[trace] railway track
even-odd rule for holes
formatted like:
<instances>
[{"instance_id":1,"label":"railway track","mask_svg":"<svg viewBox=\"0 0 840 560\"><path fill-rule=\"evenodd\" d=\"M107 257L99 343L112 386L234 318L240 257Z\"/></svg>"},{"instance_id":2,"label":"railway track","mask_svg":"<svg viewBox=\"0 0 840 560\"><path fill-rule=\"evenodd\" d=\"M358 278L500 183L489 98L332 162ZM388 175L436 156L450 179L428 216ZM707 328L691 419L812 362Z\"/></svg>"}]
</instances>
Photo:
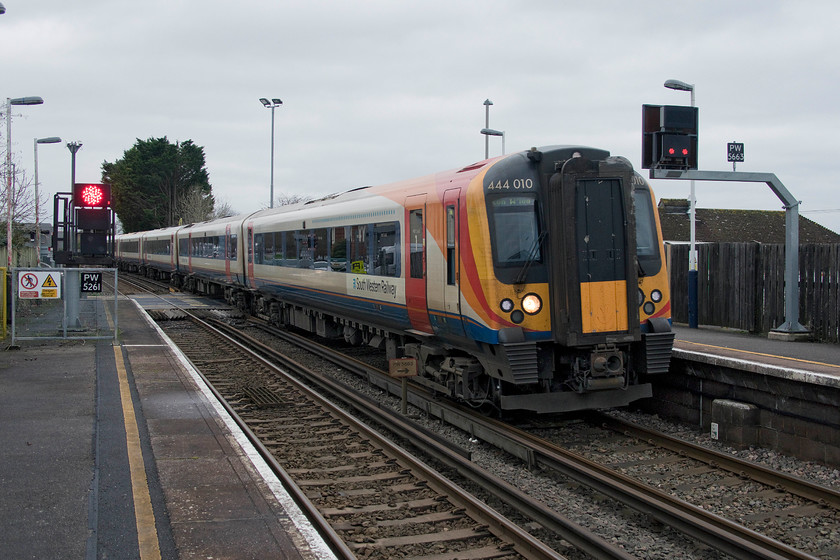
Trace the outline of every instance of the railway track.
<instances>
[{"instance_id":1,"label":"railway track","mask_svg":"<svg viewBox=\"0 0 840 560\"><path fill-rule=\"evenodd\" d=\"M119 292L124 295L133 294L165 294L170 292L169 284L147 278L137 274L120 273L117 278ZM113 291L114 281L114 274L104 274L103 281L108 290Z\"/></svg>"},{"instance_id":2,"label":"railway track","mask_svg":"<svg viewBox=\"0 0 840 560\"><path fill-rule=\"evenodd\" d=\"M568 426L558 430L544 430L528 433L435 398L420 387L413 387L408 400L420 409L496 446L521 459L532 469L544 469L574 480L653 518L734 558L837 558L839 494L832 490L696 446L603 416L590 415L591 425L602 431L598 434L578 434L576 440L558 445L549 440L554 435L568 432ZM394 395L400 395L400 385L372 367L345 357L331 358L366 378L371 383ZM708 480L721 480L716 487L718 507L692 494L691 489L702 488ZM750 501L752 514L745 516L735 512L725 504L744 497ZM304 338L301 343L320 356L328 356L330 350ZM575 443L597 449L588 455L575 452ZM801 527L777 523L781 520L801 519ZM275 335L297 338L287 333L269 329ZM639 454L621 456L621 448ZM733 481L740 481L746 489L738 490ZM650 465L650 472L643 469L643 465ZM612 444L623 437L624 443ZM699 464L685 465L690 460Z\"/></svg>"},{"instance_id":3,"label":"railway track","mask_svg":"<svg viewBox=\"0 0 840 560\"><path fill-rule=\"evenodd\" d=\"M160 326L185 353L274 460L294 481L300 503L326 520L324 531L335 536L333 546L343 557L390 558L410 557L437 558L563 558L517 526L434 471L301 383L249 352L240 344L220 331L221 325L195 327L193 321L163 321ZM417 440L431 439L409 427L402 435ZM443 446L442 455L458 455L448 446Z\"/></svg>"}]
</instances>

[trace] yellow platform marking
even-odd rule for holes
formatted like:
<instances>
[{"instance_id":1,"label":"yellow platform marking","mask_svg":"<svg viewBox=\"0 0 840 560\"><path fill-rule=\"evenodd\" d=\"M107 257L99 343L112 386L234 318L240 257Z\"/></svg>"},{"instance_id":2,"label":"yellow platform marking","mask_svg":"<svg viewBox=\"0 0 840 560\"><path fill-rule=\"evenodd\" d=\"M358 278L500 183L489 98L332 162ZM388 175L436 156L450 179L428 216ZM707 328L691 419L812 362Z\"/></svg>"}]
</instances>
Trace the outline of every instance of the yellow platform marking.
<instances>
[{"instance_id":1,"label":"yellow platform marking","mask_svg":"<svg viewBox=\"0 0 840 560\"><path fill-rule=\"evenodd\" d=\"M140 560L160 560L161 556L156 529L154 512L152 507L140 443L139 433L127 378L122 352L120 346L114 346L126 435L129 465L139 545Z\"/></svg>"},{"instance_id":2,"label":"yellow platform marking","mask_svg":"<svg viewBox=\"0 0 840 560\"><path fill-rule=\"evenodd\" d=\"M690 344L697 346L703 346L709 348L732 351L766 357L787 360L840 369L840 365L826 363L789 357L763 353L732 348L682 340L678 340L679 343Z\"/></svg>"}]
</instances>

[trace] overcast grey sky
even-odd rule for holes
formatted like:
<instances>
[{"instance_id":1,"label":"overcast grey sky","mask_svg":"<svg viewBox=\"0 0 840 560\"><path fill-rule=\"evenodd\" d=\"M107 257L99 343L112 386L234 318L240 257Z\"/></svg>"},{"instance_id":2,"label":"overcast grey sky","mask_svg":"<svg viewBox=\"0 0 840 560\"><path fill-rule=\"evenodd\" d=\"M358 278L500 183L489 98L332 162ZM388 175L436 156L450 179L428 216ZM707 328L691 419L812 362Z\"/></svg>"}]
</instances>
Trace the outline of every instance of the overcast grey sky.
<instances>
[{"instance_id":1,"label":"overcast grey sky","mask_svg":"<svg viewBox=\"0 0 840 560\"><path fill-rule=\"evenodd\" d=\"M7 12L0 19L0 97L42 96L44 106L13 108L12 149L31 177L35 137L62 136L64 144L39 146L39 175L44 193L70 189L70 140L84 143L77 156L77 181L99 181L102 161L114 162L139 139L167 136L171 141L192 140L204 149L214 195L241 213L269 205L270 111L260 104L259 97L279 97L284 105L276 111L275 193L315 196L447 170L484 159L484 99L491 98L490 127L506 131L506 152L553 144L582 144L607 149L641 166L641 105L646 104L689 104L689 94L663 88L669 77L695 84L700 118L700 169L732 170L726 158L726 142L744 142L746 160L737 170L774 173L802 203L803 215L840 232L840 199L838 195L840 4L834 0L666 1L458 0L391 1L167 0L2 0ZM781 203L764 184L697 183L698 207L781 209ZM658 197L688 197L689 185L684 181L652 181ZM490 156L501 154L500 138L490 138Z\"/></svg>"}]
</instances>

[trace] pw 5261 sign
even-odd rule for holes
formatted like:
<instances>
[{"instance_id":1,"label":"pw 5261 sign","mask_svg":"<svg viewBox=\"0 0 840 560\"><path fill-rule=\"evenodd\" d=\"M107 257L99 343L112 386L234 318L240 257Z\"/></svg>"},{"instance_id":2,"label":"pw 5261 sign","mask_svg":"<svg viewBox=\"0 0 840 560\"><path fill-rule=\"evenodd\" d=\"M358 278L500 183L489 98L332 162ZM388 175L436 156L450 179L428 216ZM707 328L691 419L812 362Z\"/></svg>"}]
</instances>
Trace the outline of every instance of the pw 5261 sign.
<instances>
[{"instance_id":1,"label":"pw 5261 sign","mask_svg":"<svg viewBox=\"0 0 840 560\"><path fill-rule=\"evenodd\" d=\"M81 293L102 293L102 272L83 272L80 279L81 283L80 289Z\"/></svg>"}]
</instances>

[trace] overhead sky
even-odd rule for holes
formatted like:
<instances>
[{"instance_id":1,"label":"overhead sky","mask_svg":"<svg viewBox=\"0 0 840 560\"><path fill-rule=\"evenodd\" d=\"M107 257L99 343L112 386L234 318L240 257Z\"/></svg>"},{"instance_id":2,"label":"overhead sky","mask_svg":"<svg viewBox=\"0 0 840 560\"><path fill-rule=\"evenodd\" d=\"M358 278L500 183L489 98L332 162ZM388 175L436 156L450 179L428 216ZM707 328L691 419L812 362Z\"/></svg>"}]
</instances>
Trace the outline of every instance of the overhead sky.
<instances>
[{"instance_id":1,"label":"overhead sky","mask_svg":"<svg viewBox=\"0 0 840 560\"><path fill-rule=\"evenodd\" d=\"M256 210L269 203L271 113L257 99L279 97L284 103L275 113L275 194L316 196L453 169L484 159L485 98L491 100L489 128L505 131L506 153L551 144L579 144L607 149L641 167L642 104L689 105L689 93L663 88L670 77L695 85L700 118L700 169L730 171L725 144L735 141L745 143L745 160L736 170L774 173L801 202L801 214L839 232L838 159L840 120L840 4L834 0L651 1L474 0L297 0L84 0L2 0L7 12L0 18L0 97L42 96L45 105L13 108L12 140L14 157L32 174L35 137L61 136L63 144L38 146L40 189L50 195L70 188L70 141L83 142L77 157L77 181L99 181L103 161L114 162L139 139L166 137L172 142L190 140L203 147L214 195L241 213ZM698 208L781 209L781 203L764 183L697 183ZM688 198L687 181L651 181L659 198ZM501 137L490 138L490 157L501 154Z\"/></svg>"}]
</instances>

